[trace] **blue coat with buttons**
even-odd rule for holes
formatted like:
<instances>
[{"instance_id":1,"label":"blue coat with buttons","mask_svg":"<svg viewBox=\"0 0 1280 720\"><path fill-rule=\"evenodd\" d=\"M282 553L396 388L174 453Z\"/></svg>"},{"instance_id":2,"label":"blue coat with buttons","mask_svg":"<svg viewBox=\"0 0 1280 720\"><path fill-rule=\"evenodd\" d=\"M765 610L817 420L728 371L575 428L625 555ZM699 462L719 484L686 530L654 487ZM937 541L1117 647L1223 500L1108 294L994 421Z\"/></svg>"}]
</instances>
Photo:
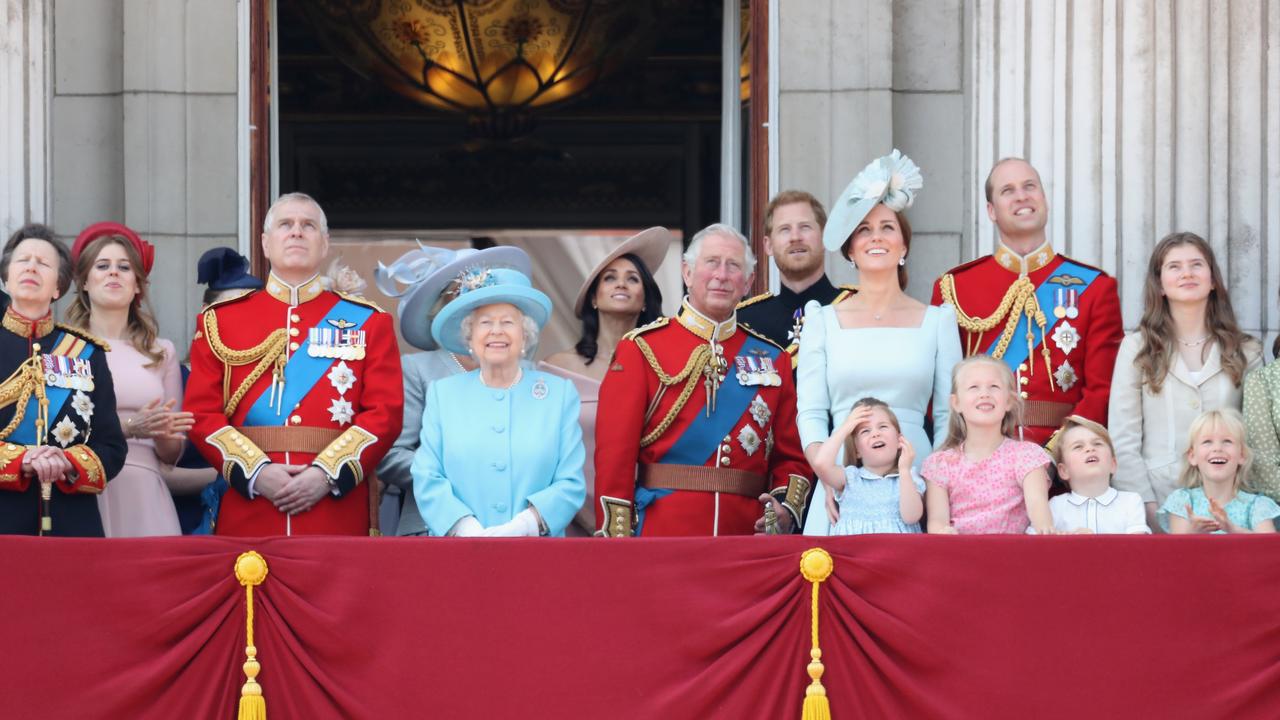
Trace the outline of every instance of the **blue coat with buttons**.
<instances>
[{"instance_id":1,"label":"blue coat with buttons","mask_svg":"<svg viewBox=\"0 0 1280 720\"><path fill-rule=\"evenodd\" d=\"M553 536L561 536L585 499L584 463L585 455L579 421L579 395L571 382L547 373L526 369L519 383L507 390L488 388L481 382L478 370L438 380L429 385L424 412L420 444L411 466L415 499L432 534L445 535L461 518L472 514L485 528L505 523L529 505L535 506Z\"/></svg>"}]
</instances>

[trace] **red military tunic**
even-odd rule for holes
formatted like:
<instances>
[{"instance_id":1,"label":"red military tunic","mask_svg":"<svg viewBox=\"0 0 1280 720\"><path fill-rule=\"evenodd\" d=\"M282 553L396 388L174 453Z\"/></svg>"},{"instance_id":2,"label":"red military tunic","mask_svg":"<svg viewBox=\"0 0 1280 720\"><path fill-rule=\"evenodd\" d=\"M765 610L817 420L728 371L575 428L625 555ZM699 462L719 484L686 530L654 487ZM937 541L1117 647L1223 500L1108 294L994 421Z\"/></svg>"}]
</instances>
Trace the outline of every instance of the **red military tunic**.
<instances>
[{"instance_id":1,"label":"red military tunic","mask_svg":"<svg viewBox=\"0 0 1280 720\"><path fill-rule=\"evenodd\" d=\"M596 426L595 477L599 529L603 535L686 536L750 534L763 509L757 494L769 491L782 502L798 525L809 490L809 469L801 451L796 423L796 400L790 358L779 346L730 320L718 326L684 302L677 318L665 318L629 333L619 345L601 387ZM709 417L705 367L712 362L711 337L718 340L726 367ZM664 481L646 482L650 472L656 478L675 471L702 489L661 487Z\"/></svg>"},{"instance_id":2,"label":"red military tunic","mask_svg":"<svg viewBox=\"0 0 1280 720\"><path fill-rule=\"evenodd\" d=\"M1116 280L1101 270L1060 255L1047 243L1024 258L1000 244L994 253L953 269L934 284L932 303L955 305L967 356L983 351L1006 360L1018 375L1026 400L1025 439L1046 445L1066 415L1077 414L1105 425L1112 372L1123 330ZM1014 312L1018 324L1001 348L1000 340ZM1028 353L1026 331L1031 330L1033 348ZM1028 321L1026 309L1034 313Z\"/></svg>"},{"instance_id":3,"label":"red military tunic","mask_svg":"<svg viewBox=\"0 0 1280 720\"><path fill-rule=\"evenodd\" d=\"M217 534L249 536L301 534L367 535L370 529L367 480L399 432L402 420L403 393L398 351L390 316L367 301L323 290L317 277L295 288L270 275L266 289L210 306L197 320L184 407L195 415L189 438L212 465L221 470L233 488L222 501L216 528ZM291 517L279 512L270 501L250 492L250 480L267 462L320 466L334 489L309 510Z\"/></svg>"}]
</instances>

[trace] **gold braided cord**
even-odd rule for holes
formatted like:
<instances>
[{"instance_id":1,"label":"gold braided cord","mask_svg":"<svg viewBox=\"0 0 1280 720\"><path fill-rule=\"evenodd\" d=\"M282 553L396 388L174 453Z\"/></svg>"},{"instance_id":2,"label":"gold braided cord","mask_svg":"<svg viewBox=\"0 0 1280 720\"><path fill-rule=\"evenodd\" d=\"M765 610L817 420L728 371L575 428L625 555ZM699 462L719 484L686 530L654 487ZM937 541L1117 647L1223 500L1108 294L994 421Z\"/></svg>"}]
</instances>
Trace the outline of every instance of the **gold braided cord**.
<instances>
[{"instance_id":1,"label":"gold braided cord","mask_svg":"<svg viewBox=\"0 0 1280 720\"><path fill-rule=\"evenodd\" d=\"M1049 348L1044 340L1047 326L1047 319L1037 300L1034 283L1025 275L1020 276L1009 288L994 313L984 318L969 315L960 306L956 293L954 276L949 273L942 276L939 284L944 303L952 305L956 312L958 325L968 333L966 344L966 357L974 354L981 349L974 346L984 333L994 328L1004 319L1005 325L991 356L997 359L1002 359L1013 337L1019 318L1024 315L1028 319L1027 342L1029 360L1033 354L1034 336L1031 327L1032 323L1039 327L1041 334L1041 353L1044 359L1051 392L1054 388ZM1033 373L1034 363L1030 363L1029 367Z\"/></svg>"},{"instance_id":2,"label":"gold braided cord","mask_svg":"<svg viewBox=\"0 0 1280 720\"><path fill-rule=\"evenodd\" d=\"M0 383L0 409L16 403L14 415L8 424L0 430L0 438L8 438L23 420L28 402L37 389L44 390L44 377L39 352L34 350L32 356L21 363L10 376ZM44 401L42 409L47 415L47 401L40 392L40 399Z\"/></svg>"},{"instance_id":3,"label":"gold braided cord","mask_svg":"<svg viewBox=\"0 0 1280 720\"><path fill-rule=\"evenodd\" d=\"M949 273L942 276L939 283L941 294L944 302L953 306L956 312L958 325L968 333L966 356L972 355L978 350L973 345L984 333L994 328L1003 320L1005 325L992 357L1001 358L1006 350L1015 330L1020 315L1026 311L1026 304L1029 297L1034 304L1034 286L1028 277L1022 275L1009 288L995 311L987 317L974 317L965 312L959 303L955 288L954 276Z\"/></svg>"},{"instance_id":4,"label":"gold braided cord","mask_svg":"<svg viewBox=\"0 0 1280 720\"><path fill-rule=\"evenodd\" d=\"M685 381L684 387L670 409L656 427L640 439L640 447L646 447L654 442L667 431L692 394L710 356L710 348L706 345L701 345L696 348L682 370L674 376L668 375L661 366L648 343L639 337L635 337L634 341L644 357L657 376L664 388Z\"/></svg>"},{"instance_id":5,"label":"gold braided cord","mask_svg":"<svg viewBox=\"0 0 1280 720\"><path fill-rule=\"evenodd\" d=\"M648 343L642 338L638 337L633 340L657 376L661 384L668 386L678 383L690 376L696 377L701 371L709 350L707 346L701 345L693 352L683 369L675 376L667 375L657 359Z\"/></svg>"},{"instance_id":6,"label":"gold braided cord","mask_svg":"<svg viewBox=\"0 0 1280 720\"><path fill-rule=\"evenodd\" d=\"M205 333L210 346L216 357L224 363L224 395L225 401L224 412L226 416L230 417L253 384L275 363L277 371L281 368L284 352L288 342L286 332L282 327L271 333L259 344L247 349L239 350L230 348L221 340L216 313L207 310L204 315ZM228 395L230 388L230 367L245 365L256 361L257 364L247 377L242 381L234 393Z\"/></svg>"}]
</instances>

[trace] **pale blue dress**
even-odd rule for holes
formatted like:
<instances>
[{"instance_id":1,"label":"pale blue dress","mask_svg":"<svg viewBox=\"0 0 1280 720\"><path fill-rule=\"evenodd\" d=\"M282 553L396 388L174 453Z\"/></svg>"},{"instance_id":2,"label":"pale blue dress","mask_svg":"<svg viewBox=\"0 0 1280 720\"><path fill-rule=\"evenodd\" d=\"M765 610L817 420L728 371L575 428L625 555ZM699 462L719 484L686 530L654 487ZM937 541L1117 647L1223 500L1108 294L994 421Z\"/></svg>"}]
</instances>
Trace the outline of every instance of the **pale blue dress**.
<instances>
[{"instance_id":1,"label":"pale blue dress","mask_svg":"<svg viewBox=\"0 0 1280 720\"><path fill-rule=\"evenodd\" d=\"M844 490L837 498L840 510L839 520L830 530L830 535L849 535L883 533L922 533L920 522L904 523L900 510L899 488L900 476L896 471L884 477L859 466L846 466L846 485ZM912 471L911 480L918 492L924 494L926 484L919 475Z\"/></svg>"},{"instance_id":2,"label":"pale blue dress","mask_svg":"<svg viewBox=\"0 0 1280 720\"><path fill-rule=\"evenodd\" d=\"M841 328L833 306L810 301L806 308L797 361L797 421L802 447L827 440L832 430L832 417L842 422L857 400L870 395L890 405L915 453L913 468L917 473L923 460L934 449L926 432L926 411L933 398L933 438L939 446L945 439L948 422L952 367L963 358L954 309L948 305L927 307L920 327L874 328ZM825 489L816 482L803 534L821 536L829 535L830 524L825 511Z\"/></svg>"},{"instance_id":3,"label":"pale blue dress","mask_svg":"<svg viewBox=\"0 0 1280 720\"><path fill-rule=\"evenodd\" d=\"M535 507L553 536L561 536L586 499L583 469L585 454L579 422L580 399L575 386L566 379L536 370L525 369L521 380L509 389L487 388L480 380L479 370L434 380L428 387L419 447L411 465L414 495L423 519L433 535L444 535L462 518L471 514L486 528L505 523L530 505Z\"/></svg>"},{"instance_id":4,"label":"pale blue dress","mask_svg":"<svg viewBox=\"0 0 1280 720\"><path fill-rule=\"evenodd\" d=\"M1224 509L1229 519L1238 526L1251 530L1259 523L1280 516L1280 506L1269 497L1240 490ZM1157 519L1164 532L1170 532L1169 516L1174 515L1187 519L1186 505L1190 504L1195 515L1207 518L1212 517L1208 500L1203 487L1179 488L1169 495L1157 513ZM1226 534L1226 530L1218 530L1213 534Z\"/></svg>"}]
</instances>

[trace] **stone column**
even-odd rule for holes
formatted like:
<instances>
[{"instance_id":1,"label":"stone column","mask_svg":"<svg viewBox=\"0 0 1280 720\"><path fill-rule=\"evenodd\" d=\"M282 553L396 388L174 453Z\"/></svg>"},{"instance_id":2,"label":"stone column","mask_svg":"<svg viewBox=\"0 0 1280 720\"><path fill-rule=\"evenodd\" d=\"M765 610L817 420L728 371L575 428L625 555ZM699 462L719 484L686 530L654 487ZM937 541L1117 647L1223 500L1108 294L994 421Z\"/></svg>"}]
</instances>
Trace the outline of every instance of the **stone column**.
<instances>
[{"instance_id":1,"label":"stone column","mask_svg":"<svg viewBox=\"0 0 1280 720\"><path fill-rule=\"evenodd\" d=\"M780 39L779 136L780 188L805 189L829 205L865 164L897 147L921 165L926 186L910 215L914 233L908 292L927 300L934 278L958 262L967 209L961 192L965 181L964 68L963 0L789 0L779 10ZM856 282L857 274L837 254L828 255L828 274L838 283Z\"/></svg>"},{"instance_id":2,"label":"stone column","mask_svg":"<svg viewBox=\"0 0 1280 720\"><path fill-rule=\"evenodd\" d=\"M41 0L10 0L0 11L0 120L0 244L15 230L26 222L46 220L46 119L45 104L47 73L47 59L45 51L46 16L45 5Z\"/></svg>"},{"instance_id":3,"label":"stone column","mask_svg":"<svg viewBox=\"0 0 1280 720\"><path fill-rule=\"evenodd\" d=\"M1278 325L1280 199L1272 190L1280 175L1280 119L1274 109L1280 98L1280 3L1264 0L1233 0L1213 3L1185 0L973 0L972 42L974 47L971 164L978 180L969 189L975 206L982 204L980 180L996 158L1023 154L1039 169L1050 194L1052 233L1056 246L1085 262L1095 263L1119 277L1126 327L1134 328L1141 314L1143 279L1151 248L1165 233L1188 230L1204 236L1215 248L1243 328L1255 335ZM988 252L994 235L985 217L976 216L967 256Z\"/></svg>"}]
</instances>

